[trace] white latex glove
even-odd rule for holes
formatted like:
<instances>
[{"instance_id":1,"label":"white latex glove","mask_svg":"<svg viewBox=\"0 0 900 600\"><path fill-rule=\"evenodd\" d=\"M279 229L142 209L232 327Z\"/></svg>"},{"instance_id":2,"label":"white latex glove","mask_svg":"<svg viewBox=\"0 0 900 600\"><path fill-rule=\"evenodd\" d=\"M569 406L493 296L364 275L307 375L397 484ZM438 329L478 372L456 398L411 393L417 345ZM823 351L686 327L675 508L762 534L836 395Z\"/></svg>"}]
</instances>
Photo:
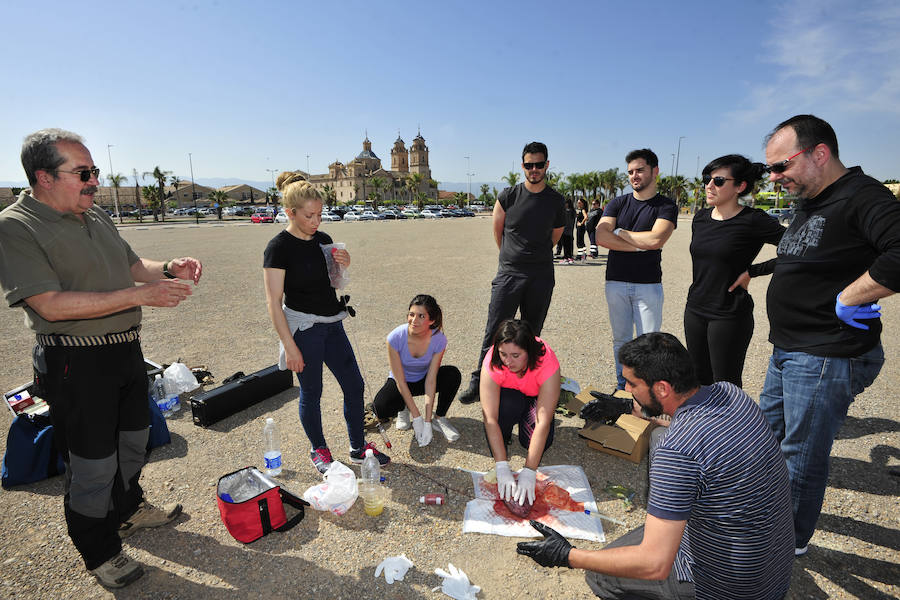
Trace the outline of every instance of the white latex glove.
<instances>
[{"instance_id":1,"label":"white latex glove","mask_svg":"<svg viewBox=\"0 0 900 600\"><path fill-rule=\"evenodd\" d=\"M524 505L527 499L528 503L533 504L535 499L535 490L536 474L534 470L527 468L522 468L518 475L517 486L517 490L514 498L520 505Z\"/></svg>"},{"instance_id":2,"label":"white latex glove","mask_svg":"<svg viewBox=\"0 0 900 600\"><path fill-rule=\"evenodd\" d=\"M420 415L412 420L412 425L416 439L420 448L426 446L430 443L433 436L432 427L430 422L426 423L423 416ZM426 429L428 430L426 434Z\"/></svg>"},{"instance_id":3,"label":"white latex glove","mask_svg":"<svg viewBox=\"0 0 900 600\"><path fill-rule=\"evenodd\" d=\"M383 570L386 583L391 584L395 581L402 581L407 571L414 564L403 554L397 556L389 557L383 560L376 568L374 577L377 579Z\"/></svg>"},{"instance_id":4,"label":"white latex glove","mask_svg":"<svg viewBox=\"0 0 900 600\"><path fill-rule=\"evenodd\" d=\"M420 447L426 446L432 441L433 437L433 427L432 422L426 420L423 424L422 434L416 437Z\"/></svg>"},{"instance_id":5,"label":"white latex glove","mask_svg":"<svg viewBox=\"0 0 900 600\"><path fill-rule=\"evenodd\" d=\"M516 493L516 482L510 469L507 461L498 461L495 466L498 490L498 494L501 500L512 500Z\"/></svg>"},{"instance_id":6,"label":"white latex glove","mask_svg":"<svg viewBox=\"0 0 900 600\"><path fill-rule=\"evenodd\" d=\"M449 573L439 568L435 569L435 573L444 579L441 588L436 587L431 591L436 591L439 589L446 595L457 600L476 600L476 594L481 591L481 587L470 584L468 577L462 570L458 570L452 563L449 563Z\"/></svg>"}]
</instances>

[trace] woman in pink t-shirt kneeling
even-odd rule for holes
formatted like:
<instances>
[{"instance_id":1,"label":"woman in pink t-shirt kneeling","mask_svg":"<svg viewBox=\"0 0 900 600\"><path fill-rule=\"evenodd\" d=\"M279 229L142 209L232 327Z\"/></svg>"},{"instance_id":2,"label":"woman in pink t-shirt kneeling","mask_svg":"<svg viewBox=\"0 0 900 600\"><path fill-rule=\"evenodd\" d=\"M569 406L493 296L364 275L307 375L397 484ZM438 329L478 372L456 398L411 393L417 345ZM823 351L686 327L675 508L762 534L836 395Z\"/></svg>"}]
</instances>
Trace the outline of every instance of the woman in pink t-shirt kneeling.
<instances>
[{"instance_id":1,"label":"woman in pink t-shirt kneeling","mask_svg":"<svg viewBox=\"0 0 900 600\"><path fill-rule=\"evenodd\" d=\"M535 336L529 324L523 320L509 319L502 323L495 334L493 344L482 365L480 384L480 396L487 440L496 463L498 491L501 499L526 504L534 503L536 471L545 450L552 444L554 433L553 420L560 393L559 362L553 350L542 340ZM507 461L507 445L511 442L512 428L517 423L520 444L527 450L525 465L515 480Z\"/></svg>"}]
</instances>

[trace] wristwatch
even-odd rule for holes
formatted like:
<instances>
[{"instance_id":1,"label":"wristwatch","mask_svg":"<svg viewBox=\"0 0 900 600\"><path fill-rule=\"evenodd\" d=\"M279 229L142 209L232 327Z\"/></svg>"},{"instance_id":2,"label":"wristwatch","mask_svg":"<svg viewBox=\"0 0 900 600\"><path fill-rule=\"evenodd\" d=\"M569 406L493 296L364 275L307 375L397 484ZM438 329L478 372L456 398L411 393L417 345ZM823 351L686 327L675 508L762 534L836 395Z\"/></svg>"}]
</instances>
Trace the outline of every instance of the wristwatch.
<instances>
[{"instance_id":1,"label":"wristwatch","mask_svg":"<svg viewBox=\"0 0 900 600\"><path fill-rule=\"evenodd\" d=\"M163 266L163 273L166 278L170 279L174 279L177 277L169 271L169 267L170 261L166 261Z\"/></svg>"}]
</instances>

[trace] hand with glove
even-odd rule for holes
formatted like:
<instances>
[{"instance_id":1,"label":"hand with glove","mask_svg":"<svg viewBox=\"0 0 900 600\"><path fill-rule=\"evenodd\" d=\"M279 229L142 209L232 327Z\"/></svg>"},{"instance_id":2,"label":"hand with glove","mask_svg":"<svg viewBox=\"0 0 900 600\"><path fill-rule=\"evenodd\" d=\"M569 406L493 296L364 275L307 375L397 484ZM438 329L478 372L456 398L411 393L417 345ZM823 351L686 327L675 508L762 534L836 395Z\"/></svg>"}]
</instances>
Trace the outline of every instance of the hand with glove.
<instances>
[{"instance_id":1,"label":"hand with glove","mask_svg":"<svg viewBox=\"0 0 900 600\"><path fill-rule=\"evenodd\" d=\"M416 439L418 443L419 447L425 447L432 441L433 435L433 429L431 421L427 421L427 423L421 415L413 419L412 424Z\"/></svg>"},{"instance_id":2,"label":"hand with glove","mask_svg":"<svg viewBox=\"0 0 900 600\"><path fill-rule=\"evenodd\" d=\"M522 468L518 475L516 486L517 488L514 498L520 505L533 504L535 499L535 492L536 474L534 470L527 468Z\"/></svg>"},{"instance_id":3,"label":"hand with glove","mask_svg":"<svg viewBox=\"0 0 900 600\"><path fill-rule=\"evenodd\" d=\"M530 525L543 535L544 539L539 541L521 542L517 544L517 553L530 557L543 567L570 567L568 556L573 546L561 535L553 529L532 519Z\"/></svg>"},{"instance_id":4,"label":"hand with glove","mask_svg":"<svg viewBox=\"0 0 900 600\"><path fill-rule=\"evenodd\" d=\"M869 302L858 305L846 305L841 302L841 292L836 296L835 313L840 320L853 327L859 329L868 330L870 326L857 322L856 319L875 319L881 317L881 306L873 302Z\"/></svg>"},{"instance_id":5,"label":"hand with glove","mask_svg":"<svg viewBox=\"0 0 900 600\"><path fill-rule=\"evenodd\" d=\"M452 563L448 563L449 573L439 568L435 569L435 574L443 578L443 582L440 588L434 588L433 591L441 590L446 595L457 600L476 600L476 595L482 588L471 584L467 576L463 571L456 568Z\"/></svg>"},{"instance_id":6,"label":"hand with glove","mask_svg":"<svg viewBox=\"0 0 900 600\"><path fill-rule=\"evenodd\" d=\"M407 571L414 564L403 554L402 555L385 558L376 568L374 577L376 578L383 572L387 583L391 584L395 581L402 581Z\"/></svg>"},{"instance_id":7,"label":"hand with glove","mask_svg":"<svg viewBox=\"0 0 900 600\"><path fill-rule=\"evenodd\" d=\"M501 500L513 500L517 490L517 485L514 477L508 465L508 461L497 461L495 467L497 481L498 493Z\"/></svg>"}]
</instances>

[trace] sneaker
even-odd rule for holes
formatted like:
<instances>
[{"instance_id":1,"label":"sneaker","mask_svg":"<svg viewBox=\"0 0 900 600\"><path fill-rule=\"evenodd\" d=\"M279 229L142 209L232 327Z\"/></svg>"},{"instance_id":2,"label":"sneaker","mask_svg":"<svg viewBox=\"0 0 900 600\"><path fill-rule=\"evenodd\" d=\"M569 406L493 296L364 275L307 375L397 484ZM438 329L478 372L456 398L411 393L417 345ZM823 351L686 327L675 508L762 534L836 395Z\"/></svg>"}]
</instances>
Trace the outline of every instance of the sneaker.
<instances>
[{"instance_id":1,"label":"sneaker","mask_svg":"<svg viewBox=\"0 0 900 600\"><path fill-rule=\"evenodd\" d=\"M807 554L808 550L808 545L801 548L795 548L795 556L798 557Z\"/></svg>"},{"instance_id":2,"label":"sneaker","mask_svg":"<svg viewBox=\"0 0 900 600\"><path fill-rule=\"evenodd\" d=\"M167 504L160 508L154 506L145 500L139 506L136 512L120 525L118 531L119 537L123 539L128 537L135 533L140 529L147 528L155 528L170 523L182 513L182 506L177 503L173 503Z\"/></svg>"},{"instance_id":3,"label":"sneaker","mask_svg":"<svg viewBox=\"0 0 900 600\"><path fill-rule=\"evenodd\" d=\"M310 451L310 459L320 474L324 474L332 464L333 460L330 450L326 447L320 447Z\"/></svg>"},{"instance_id":4,"label":"sneaker","mask_svg":"<svg viewBox=\"0 0 900 600\"><path fill-rule=\"evenodd\" d=\"M350 454L351 463L360 464L364 461L366 449L372 449L375 457L379 462L381 467L383 467L389 464L391 460L388 456L378 451L374 443L368 442L363 449L355 450L351 449Z\"/></svg>"},{"instance_id":5,"label":"sneaker","mask_svg":"<svg viewBox=\"0 0 900 600\"><path fill-rule=\"evenodd\" d=\"M141 564L131 559L121 552L95 569L90 570L90 573L95 576L100 584L107 588L115 589L124 587L140 578L144 572Z\"/></svg>"},{"instance_id":6,"label":"sneaker","mask_svg":"<svg viewBox=\"0 0 900 600\"><path fill-rule=\"evenodd\" d=\"M433 429L443 434L449 442L454 442L458 440L460 436L458 430L451 425L446 417L435 416L432 421L432 425Z\"/></svg>"},{"instance_id":7,"label":"sneaker","mask_svg":"<svg viewBox=\"0 0 900 600\"><path fill-rule=\"evenodd\" d=\"M472 376L468 388L457 398L461 404L471 404L479 401L479 396L480 378Z\"/></svg>"},{"instance_id":8,"label":"sneaker","mask_svg":"<svg viewBox=\"0 0 900 600\"><path fill-rule=\"evenodd\" d=\"M573 265L575 261L572 258L568 258L567 260L567 264L572 265Z\"/></svg>"},{"instance_id":9,"label":"sneaker","mask_svg":"<svg viewBox=\"0 0 900 600\"><path fill-rule=\"evenodd\" d=\"M406 430L410 429L411 425L411 415L409 409L403 409L397 414L395 426L397 430Z\"/></svg>"}]
</instances>

